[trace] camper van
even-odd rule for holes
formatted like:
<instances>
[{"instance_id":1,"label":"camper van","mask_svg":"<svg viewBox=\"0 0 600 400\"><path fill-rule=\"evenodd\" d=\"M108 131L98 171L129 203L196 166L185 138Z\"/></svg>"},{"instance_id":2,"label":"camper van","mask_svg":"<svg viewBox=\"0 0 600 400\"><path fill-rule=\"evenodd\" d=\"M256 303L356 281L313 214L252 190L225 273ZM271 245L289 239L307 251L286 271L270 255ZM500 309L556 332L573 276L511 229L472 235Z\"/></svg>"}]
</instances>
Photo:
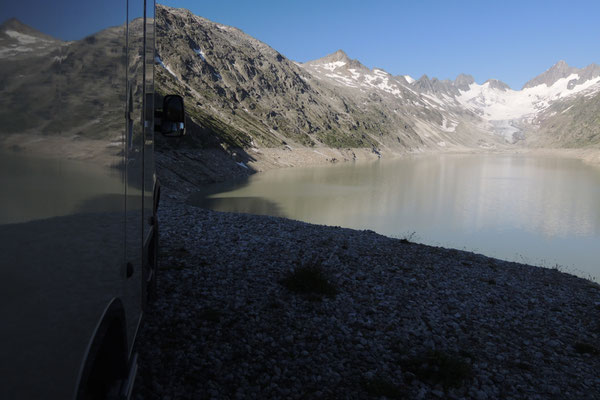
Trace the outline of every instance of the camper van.
<instances>
[{"instance_id":1,"label":"camper van","mask_svg":"<svg viewBox=\"0 0 600 400\"><path fill-rule=\"evenodd\" d=\"M155 5L153 0L54 1L22 0L0 6L0 195L0 399L124 399L130 396L136 374L136 336L143 320L143 312L156 285L159 226L157 215L160 190L154 167L155 111L161 107L159 132L168 136L183 134L183 102L179 96L165 96L166 102L155 108L154 69L155 48L154 25Z\"/></svg>"}]
</instances>

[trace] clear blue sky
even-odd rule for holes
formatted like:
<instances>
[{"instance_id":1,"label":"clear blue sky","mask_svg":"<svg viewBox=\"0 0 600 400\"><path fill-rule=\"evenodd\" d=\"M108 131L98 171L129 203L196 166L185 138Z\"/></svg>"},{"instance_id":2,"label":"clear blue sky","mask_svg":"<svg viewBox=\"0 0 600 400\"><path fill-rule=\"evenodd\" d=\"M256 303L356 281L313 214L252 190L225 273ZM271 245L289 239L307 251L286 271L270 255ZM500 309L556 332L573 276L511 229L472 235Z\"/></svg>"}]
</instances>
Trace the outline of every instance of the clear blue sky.
<instances>
[{"instance_id":1,"label":"clear blue sky","mask_svg":"<svg viewBox=\"0 0 600 400\"><path fill-rule=\"evenodd\" d=\"M593 62L600 63L600 0L542 1L513 0L445 1L337 0L219 0L209 1L187 0L160 0L162 4L190 9L194 13L220 23L235 26L263 41L291 59L302 62L318 58L340 49L369 67L380 67L393 74L409 74L417 79L423 74L433 77L454 79L460 72L471 73L479 83L491 78L501 79L514 88L520 88L526 81L544 71L561 58L575 67L583 67ZM113 25L123 24L123 0L104 0L96 2L73 0L59 2L36 0L0 1L0 21L14 16L46 33L67 40L79 39L106 27L106 21Z\"/></svg>"},{"instance_id":2,"label":"clear blue sky","mask_svg":"<svg viewBox=\"0 0 600 400\"><path fill-rule=\"evenodd\" d=\"M409 74L417 79L423 74L433 77L454 79L460 72L471 73L479 83L491 78L501 79L514 88L520 88L528 80L541 73L561 59L576 67L583 67L593 62L600 63L600 0L542 1L513 0L445 1L337 0L305 0L301 1L279 0L228 1L160 0L162 4L189 9L194 13L217 22L238 27L248 34L261 40L291 59L302 62L318 58L340 49L369 67L380 67L393 74Z\"/></svg>"}]
</instances>

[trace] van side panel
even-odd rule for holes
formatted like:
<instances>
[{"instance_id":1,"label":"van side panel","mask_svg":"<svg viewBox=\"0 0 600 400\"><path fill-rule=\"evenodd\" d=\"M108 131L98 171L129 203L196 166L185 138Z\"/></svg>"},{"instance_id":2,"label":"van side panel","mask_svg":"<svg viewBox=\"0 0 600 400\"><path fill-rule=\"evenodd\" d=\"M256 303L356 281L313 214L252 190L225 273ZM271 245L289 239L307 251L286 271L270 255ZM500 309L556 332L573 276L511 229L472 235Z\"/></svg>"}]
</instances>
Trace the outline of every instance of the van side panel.
<instances>
[{"instance_id":1,"label":"van side panel","mask_svg":"<svg viewBox=\"0 0 600 400\"><path fill-rule=\"evenodd\" d=\"M144 119L144 176L143 219L143 234L145 250L143 254L143 265L147 268L144 272L144 285L150 285L148 281L157 271L151 270L154 266L150 254L153 250L152 245L153 235L157 233L158 227L158 223L155 224L155 191L157 183L155 171L154 152L154 80L155 46L154 24L155 18L155 4L154 0L146 0L145 9L146 14L145 19L145 107L146 113ZM144 295L148 295L145 291Z\"/></svg>"},{"instance_id":2,"label":"van side panel","mask_svg":"<svg viewBox=\"0 0 600 400\"><path fill-rule=\"evenodd\" d=\"M105 0L101 2L21 0L1 7L0 19L0 399L73 399L89 345L107 307L114 299L120 299L125 309L127 342L130 348L141 316L144 168L144 60L146 52L144 36L144 0Z\"/></svg>"},{"instance_id":3,"label":"van side panel","mask_svg":"<svg viewBox=\"0 0 600 400\"><path fill-rule=\"evenodd\" d=\"M145 50L144 33L145 29L144 16L144 0L128 0L127 57L127 81L128 107L127 111L128 125L126 145L126 261L130 270L131 275L125 282L123 302L127 319L128 343L130 347L139 323L140 311L142 306L143 242L144 144L144 73Z\"/></svg>"}]
</instances>

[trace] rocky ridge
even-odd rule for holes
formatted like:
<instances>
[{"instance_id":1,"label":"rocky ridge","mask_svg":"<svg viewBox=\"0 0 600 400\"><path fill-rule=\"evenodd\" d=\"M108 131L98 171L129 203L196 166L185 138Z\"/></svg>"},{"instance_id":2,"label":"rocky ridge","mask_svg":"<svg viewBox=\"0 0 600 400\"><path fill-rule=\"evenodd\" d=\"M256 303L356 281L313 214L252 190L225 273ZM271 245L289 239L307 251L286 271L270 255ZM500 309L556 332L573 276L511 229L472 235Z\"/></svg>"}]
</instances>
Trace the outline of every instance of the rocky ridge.
<instances>
[{"instance_id":1,"label":"rocky ridge","mask_svg":"<svg viewBox=\"0 0 600 400\"><path fill-rule=\"evenodd\" d=\"M545 85L549 87L556 83L560 79L567 78L573 74L577 74L578 78L571 82L569 82L569 86L573 87L596 77L600 76L600 66L593 63L584 68L580 69L569 66L564 60L560 60L549 69L531 80L525 83L522 89L530 88L541 85Z\"/></svg>"},{"instance_id":2,"label":"rocky ridge","mask_svg":"<svg viewBox=\"0 0 600 400\"><path fill-rule=\"evenodd\" d=\"M493 147L501 145L501 141L477 128L478 117L457 103L449 111L441 108L436 97L416 92L402 75L395 77L380 69L370 70L340 51L319 60L303 64L293 62L275 50L235 28L224 26L194 15L186 10L157 6L157 37L159 65L165 67L156 69L161 93L178 92L185 96L192 120L199 125L209 127L226 147L242 147L246 149L283 146L317 148L369 148L381 153L389 151L417 151L450 147Z\"/></svg>"}]
</instances>

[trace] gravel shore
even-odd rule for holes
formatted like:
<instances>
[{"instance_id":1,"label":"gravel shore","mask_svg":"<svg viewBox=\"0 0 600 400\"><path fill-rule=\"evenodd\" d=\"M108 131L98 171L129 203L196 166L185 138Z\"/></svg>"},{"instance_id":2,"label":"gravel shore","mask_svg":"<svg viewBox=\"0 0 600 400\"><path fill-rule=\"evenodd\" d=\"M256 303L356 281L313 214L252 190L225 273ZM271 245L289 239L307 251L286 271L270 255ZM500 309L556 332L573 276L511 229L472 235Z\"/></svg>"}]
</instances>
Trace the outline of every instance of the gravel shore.
<instances>
[{"instance_id":1,"label":"gravel shore","mask_svg":"<svg viewBox=\"0 0 600 400\"><path fill-rule=\"evenodd\" d=\"M135 394L136 399L288 399L324 398L485 399L600 399L600 287L594 283L558 271L498 260L468 252L427 246L382 236L372 232L320 226L280 218L215 212L186 205L166 191L160 207L161 247L158 298L148 309L139 342L140 367Z\"/></svg>"}]
</instances>

